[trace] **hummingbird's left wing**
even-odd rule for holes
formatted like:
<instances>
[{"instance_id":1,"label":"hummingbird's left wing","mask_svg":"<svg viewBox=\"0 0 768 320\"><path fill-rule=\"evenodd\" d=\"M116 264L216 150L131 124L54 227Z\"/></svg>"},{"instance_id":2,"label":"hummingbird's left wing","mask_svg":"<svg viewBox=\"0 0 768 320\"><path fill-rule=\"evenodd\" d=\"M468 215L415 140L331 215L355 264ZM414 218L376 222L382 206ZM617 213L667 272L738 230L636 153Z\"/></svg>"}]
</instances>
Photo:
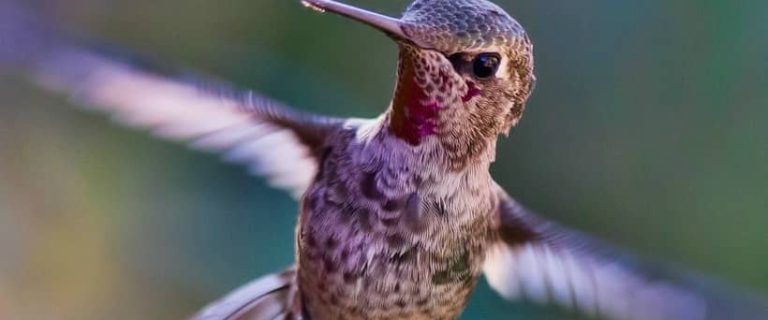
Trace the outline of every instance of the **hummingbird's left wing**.
<instances>
[{"instance_id":1,"label":"hummingbird's left wing","mask_svg":"<svg viewBox=\"0 0 768 320\"><path fill-rule=\"evenodd\" d=\"M327 137L342 125L343 120L306 114L293 111L279 103L251 91L240 91L229 86L186 74L161 73L132 57L128 58L81 46L59 34L10 1L0 0L0 67L15 67L46 88L71 96L75 104L86 108L111 114L116 121L126 126L149 130L155 135L166 139L185 142L198 149L220 153L228 160L244 164L255 174L265 176L272 185L287 190L297 197L301 195L315 176L322 147Z\"/></svg>"},{"instance_id":2,"label":"hummingbird's left wing","mask_svg":"<svg viewBox=\"0 0 768 320\"><path fill-rule=\"evenodd\" d=\"M658 320L749 319L768 319L768 304L758 298L728 290L724 287L700 276L686 275L645 262L582 234L546 220L524 208L504 192L499 190L498 220L499 225L497 242L489 251L484 269L488 283L506 299L525 299L540 303L554 303L581 314L609 319Z\"/></svg>"}]
</instances>

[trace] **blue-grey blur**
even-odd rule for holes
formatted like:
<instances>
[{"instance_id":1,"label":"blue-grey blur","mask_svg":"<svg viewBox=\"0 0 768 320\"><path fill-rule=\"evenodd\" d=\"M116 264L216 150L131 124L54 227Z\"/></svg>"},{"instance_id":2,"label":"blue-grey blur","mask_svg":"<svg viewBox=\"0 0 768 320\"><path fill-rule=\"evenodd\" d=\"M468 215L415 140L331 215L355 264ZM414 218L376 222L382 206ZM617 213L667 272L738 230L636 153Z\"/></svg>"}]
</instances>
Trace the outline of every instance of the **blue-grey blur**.
<instances>
[{"instance_id":1,"label":"blue-grey blur","mask_svg":"<svg viewBox=\"0 0 768 320\"><path fill-rule=\"evenodd\" d=\"M681 0L612 1L496 0L525 27L535 45L537 87L520 124L500 145L493 176L517 199L546 216L652 258L713 275L756 292L768 293L768 106L768 1L752 0L738 2ZM211 156L113 125L103 116L76 111L63 97L42 91L11 74L0 72L0 319L178 319L191 314L206 303L256 276L279 271L292 263L297 204L288 195ZM373 116L383 111L392 94L396 59L396 45L374 29L334 16L317 14L288 0L50 0L29 2L73 33L106 40L171 64L188 67L253 88L301 109L344 116ZM572 315L556 310L503 301L482 282L463 319L572 319ZM398 16L409 1L349 0L353 4Z\"/></svg>"}]
</instances>

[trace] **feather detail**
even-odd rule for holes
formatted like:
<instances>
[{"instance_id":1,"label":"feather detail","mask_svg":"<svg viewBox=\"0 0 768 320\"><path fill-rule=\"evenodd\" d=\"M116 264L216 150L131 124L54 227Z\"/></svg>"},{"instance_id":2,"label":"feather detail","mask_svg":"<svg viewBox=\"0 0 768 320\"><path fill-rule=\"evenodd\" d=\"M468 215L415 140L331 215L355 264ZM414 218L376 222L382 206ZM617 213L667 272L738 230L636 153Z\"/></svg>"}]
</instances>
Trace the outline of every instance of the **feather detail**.
<instances>
[{"instance_id":1,"label":"feather detail","mask_svg":"<svg viewBox=\"0 0 768 320\"><path fill-rule=\"evenodd\" d=\"M251 173L266 177L272 185L288 191L298 199L313 179L318 169L318 152L329 137L341 127L344 120L295 112L282 104L251 91L237 90L226 84L183 73L159 72L157 67L139 58L87 48L58 35L55 31L14 5L3 2L0 6L0 65L11 65L20 69L45 88L70 96L74 103L87 109L110 114L117 123L130 127L147 130L161 138L189 143L194 149L222 153L225 159L245 165Z\"/></svg>"},{"instance_id":2,"label":"feather detail","mask_svg":"<svg viewBox=\"0 0 768 320\"><path fill-rule=\"evenodd\" d=\"M492 288L508 300L525 299L541 304L552 303L581 314L609 319L658 320L751 319L768 319L768 303L752 295L735 291L702 276L695 276L691 273L683 273L641 260L581 234L545 220L527 210L500 190L499 218L500 224L498 241L489 251L484 267L485 274Z\"/></svg>"},{"instance_id":3,"label":"feather detail","mask_svg":"<svg viewBox=\"0 0 768 320\"><path fill-rule=\"evenodd\" d=\"M191 317L190 320L260 320L287 319L293 308L292 302L295 298L295 278L296 274L294 269L290 269L279 274L268 275L253 281L239 288L222 298L212 303L197 314Z\"/></svg>"}]
</instances>

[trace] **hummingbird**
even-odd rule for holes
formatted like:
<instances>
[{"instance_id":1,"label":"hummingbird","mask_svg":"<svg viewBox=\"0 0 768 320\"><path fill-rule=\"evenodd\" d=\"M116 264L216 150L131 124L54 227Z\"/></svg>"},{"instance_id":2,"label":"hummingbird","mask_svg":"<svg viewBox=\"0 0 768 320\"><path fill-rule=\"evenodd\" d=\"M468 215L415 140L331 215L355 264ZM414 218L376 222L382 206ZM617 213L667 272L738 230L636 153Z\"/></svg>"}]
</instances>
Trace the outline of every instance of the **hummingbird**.
<instances>
[{"instance_id":1,"label":"hummingbird","mask_svg":"<svg viewBox=\"0 0 768 320\"><path fill-rule=\"evenodd\" d=\"M299 112L258 93L198 77L158 72L132 59L119 58L65 39L7 3L0 20L0 62L19 66L43 87L71 95L75 104L106 113L122 125L149 130L160 138L184 142L197 149L219 153L228 161L244 164L252 174L264 177L275 187L288 191L301 202L296 233L296 265L280 273L263 276L202 309L190 319L208 320L265 319L458 319L481 276L505 299L557 305L576 314L609 319L737 319L741 313L758 320L759 314L741 307L736 308L680 279L662 277L655 266L593 238L549 220L518 203L488 172L496 156L497 139L508 134L520 121L535 84L533 45L524 28L502 8L486 0L414 0L399 19L331 0L304 0L302 4L317 11L334 13L377 29L390 38L399 48L395 91L383 114L373 119L347 119Z\"/></svg>"}]
</instances>

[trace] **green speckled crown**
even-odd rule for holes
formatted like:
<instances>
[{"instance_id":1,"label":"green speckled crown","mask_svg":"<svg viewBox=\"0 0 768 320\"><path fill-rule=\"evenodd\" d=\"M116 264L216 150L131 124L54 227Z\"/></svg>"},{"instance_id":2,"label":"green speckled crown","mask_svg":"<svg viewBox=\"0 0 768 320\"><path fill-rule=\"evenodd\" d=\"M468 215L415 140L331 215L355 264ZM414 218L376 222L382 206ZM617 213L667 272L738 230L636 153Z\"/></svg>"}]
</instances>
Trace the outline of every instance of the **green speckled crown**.
<instances>
[{"instance_id":1,"label":"green speckled crown","mask_svg":"<svg viewBox=\"0 0 768 320\"><path fill-rule=\"evenodd\" d=\"M525 32L521 25L497 5L485 0L416 0L408 7L401 20L403 30L409 37L440 51L447 52L465 51L496 46L500 47L522 45L529 43Z\"/></svg>"}]
</instances>

